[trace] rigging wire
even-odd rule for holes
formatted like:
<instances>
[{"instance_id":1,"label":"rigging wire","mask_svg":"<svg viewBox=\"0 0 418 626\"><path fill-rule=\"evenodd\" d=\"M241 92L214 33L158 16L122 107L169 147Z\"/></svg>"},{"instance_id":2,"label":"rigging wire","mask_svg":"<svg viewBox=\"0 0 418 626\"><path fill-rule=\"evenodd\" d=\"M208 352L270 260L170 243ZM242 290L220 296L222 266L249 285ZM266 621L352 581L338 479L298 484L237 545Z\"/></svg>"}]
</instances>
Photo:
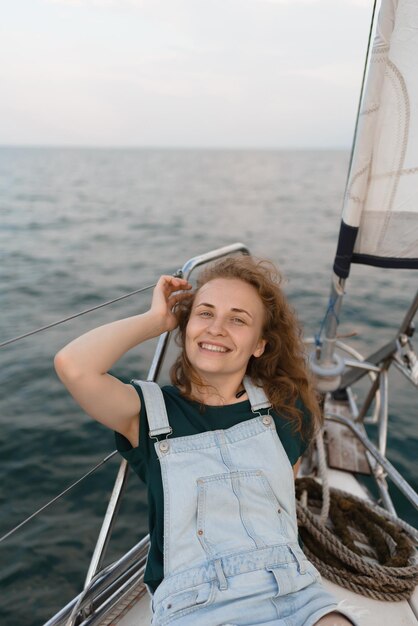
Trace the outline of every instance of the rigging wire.
<instances>
[{"instance_id":1,"label":"rigging wire","mask_svg":"<svg viewBox=\"0 0 418 626\"><path fill-rule=\"evenodd\" d=\"M329 315L333 315L337 321L337 325L339 325L339 319L335 310L334 307L337 301L337 297L334 298L330 297L328 303L326 311L320 325L319 331L314 335L315 341L315 345L319 348L322 344L321 338L327 319Z\"/></svg>"},{"instance_id":2,"label":"rigging wire","mask_svg":"<svg viewBox=\"0 0 418 626\"><path fill-rule=\"evenodd\" d=\"M98 309L122 300L155 287L156 283L146 286L114 299L93 307L50 324L1 343L0 348L15 342L19 340L63 323ZM70 485L63 491L5 534L0 537L0 543L9 537L55 502L62 497L111 459L118 451L114 451L76 481ZM176 275L180 272L177 272L173 275Z\"/></svg>"},{"instance_id":3,"label":"rigging wire","mask_svg":"<svg viewBox=\"0 0 418 626\"><path fill-rule=\"evenodd\" d=\"M359 121L360 116L366 77L367 70L370 53L370 47L373 30L375 19L377 0L374 0L370 27L367 47L364 67L357 111L356 120L353 136L353 140L352 145L349 163L346 184L343 198L345 198L348 190L348 186L351 173L351 169L354 156L354 153L357 136Z\"/></svg>"},{"instance_id":4,"label":"rigging wire","mask_svg":"<svg viewBox=\"0 0 418 626\"><path fill-rule=\"evenodd\" d=\"M56 501L62 497L66 494L86 478L101 467L118 453L115 450L95 466L91 469L84 475L51 500L36 511L23 521L13 528L0 538L0 543L10 536L19 529L47 508Z\"/></svg>"},{"instance_id":5,"label":"rigging wire","mask_svg":"<svg viewBox=\"0 0 418 626\"><path fill-rule=\"evenodd\" d=\"M155 287L156 283L146 286L114 299L85 310L81 312L67 317L60 320L26 333L17 337L7 340L4 342L0 343L0 348L4 347L18 341L22 339L53 327L98 309L122 300Z\"/></svg>"}]
</instances>

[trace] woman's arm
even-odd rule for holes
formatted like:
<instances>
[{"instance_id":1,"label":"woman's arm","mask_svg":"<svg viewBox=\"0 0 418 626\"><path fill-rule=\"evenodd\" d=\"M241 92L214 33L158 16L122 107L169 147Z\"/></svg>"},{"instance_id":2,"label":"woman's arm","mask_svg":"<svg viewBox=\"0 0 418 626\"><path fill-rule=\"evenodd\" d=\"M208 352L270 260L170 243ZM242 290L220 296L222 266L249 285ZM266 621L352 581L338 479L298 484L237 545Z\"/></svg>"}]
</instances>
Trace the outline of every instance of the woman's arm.
<instances>
[{"instance_id":1,"label":"woman's arm","mask_svg":"<svg viewBox=\"0 0 418 626\"><path fill-rule=\"evenodd\" d=\"M58 376L79 405L92 417L106 426L119 432L138 445L140 401L137 393L131 385L123 383L107 372L125 353L137 345L166 331L173 330L178 324L172 309L182 298L188 295L185 291L192 287L187 281L169 276L161 276L154 290L151 308L148 312L110 323L94 329L77 338L62 349L55 355L54 364Z\"/></svg>"}]
</instances>

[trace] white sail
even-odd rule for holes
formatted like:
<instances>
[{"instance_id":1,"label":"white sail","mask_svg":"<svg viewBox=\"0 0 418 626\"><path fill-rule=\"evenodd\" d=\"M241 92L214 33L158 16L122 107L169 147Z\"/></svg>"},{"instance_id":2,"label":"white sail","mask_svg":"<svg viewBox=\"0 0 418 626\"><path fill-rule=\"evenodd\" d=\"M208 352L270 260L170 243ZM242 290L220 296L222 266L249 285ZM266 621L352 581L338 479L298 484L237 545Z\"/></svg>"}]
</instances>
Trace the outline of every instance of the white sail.
<instances>
[{"instance_id":1,"label":"white sail","mask_svg":"<svg viewBox=\"0 0 418 626\"><path fill-rule=\"evenodd\" d=\"M368 72L343 210L339 247L334 268L337 274L346 277L351 262L391 267L418 268L418 75L417 71L418 47L418 0L382 0Z\"/></svg>"}]
</instances>

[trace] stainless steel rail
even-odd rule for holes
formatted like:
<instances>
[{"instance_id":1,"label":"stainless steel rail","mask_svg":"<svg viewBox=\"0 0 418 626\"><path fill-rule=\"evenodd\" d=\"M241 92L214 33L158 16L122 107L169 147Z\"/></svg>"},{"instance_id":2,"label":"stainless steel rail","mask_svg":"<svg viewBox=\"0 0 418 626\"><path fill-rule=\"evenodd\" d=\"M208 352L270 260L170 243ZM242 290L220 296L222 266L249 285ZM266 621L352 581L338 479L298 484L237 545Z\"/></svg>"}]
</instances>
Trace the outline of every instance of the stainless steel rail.
<instances>
[{"instance_id":1,"label":"stainless steel rail","mask_svg":"<svg viewBox=\"0 0 418 626\"><path fill-rule=\"evenodd\" d=\"M92 557L86 578L84 587L87 587L95 574L101 567L103 560L118 513L122 497L126 487L128 475L127 469L128 463L124 458L120 465L116 479L101 528L97 543L102 547L101 551L95 550Z\"/></svg>"},{"instance_id":2,"label":"stainless steel rail","mask_svg":"<svg viewBox=\"0 0 418 626\"><path fill-rule=\"evenodd\" d=\"M344 425L350 429L356 436L367 450L376 460L385 471L392 481L411 503L414 507L418 509L418 495L405 479L401 475L396 469L379 451L370 441L365 433L361 432L358 426L348 419L335 413L327 412L325 416L326 420L334 421Z\"/></svg>"},{"instance_id":3,"label":"stainless steel rail","mask_svg":"<svg viewBox=\"0 0 418 626\"><path fill-rule=\"evenodd\" d=\"M91 610L104 604L112 596L122 583L135 580L138 572L143 571L148 553L149 543L149 535L147 535L121 558L100 572L91 583L89 589L82 592L47 622L43 626L64 626L67 622L77 604L77 614L87 615Z\"/></svg>"},{"instance_id":4,"label":"stainless steel rail","mask_svg":"<svg viewBox=\"0 0 418 626\"><path fill-rule=\"evenodd\" d=\"M396 339L389 342L384 346L367 357L366 361L375 365L384 361L389 358L395 359L395 356L398 350L398 344ZM408 330L412 327L414 317L418 309L418 291L417 291L410 306L407 311L401 324L398 331L398 336L406 334ZM340 385L340 388L345 388L352 385L359 380L365 375L365 372L353 370L351 370L343 375ZM395 365L399 366L399 363L395 362Z\"/></svg>"},{"instance_id":5,"label":"stainless steel rail","mask_svg":"<svg viewBox=\"0 0 418 626\"><path fill-rule=\"evenodd\" d=\"M391 364L396 364L393 357L388 357L388 348L393 345L392 341L374 354L380 355L376 362L381 362L381 356L386 357L380 367L376 367L367 360L356 350L340 341L336 341L336 347L357 359L344 359L346 366L357 367L362 366L369 375L372 384L360 410L357 406L355 396L351 387L345 388L350 409L354 424L363 429L365 424L376 424L378 428L378 449L381 455L385 457L387 440L388 422L388 371ZM396 516L396 510L390 495L386 479L387 475L383 467L370 452L366 450L366 456L382 500L383 506L391 513ZM369 418L366 414L374 400L374 414ZM306 343L313 343L314 339L309 339Z\"/></svg>"}]
</instances>

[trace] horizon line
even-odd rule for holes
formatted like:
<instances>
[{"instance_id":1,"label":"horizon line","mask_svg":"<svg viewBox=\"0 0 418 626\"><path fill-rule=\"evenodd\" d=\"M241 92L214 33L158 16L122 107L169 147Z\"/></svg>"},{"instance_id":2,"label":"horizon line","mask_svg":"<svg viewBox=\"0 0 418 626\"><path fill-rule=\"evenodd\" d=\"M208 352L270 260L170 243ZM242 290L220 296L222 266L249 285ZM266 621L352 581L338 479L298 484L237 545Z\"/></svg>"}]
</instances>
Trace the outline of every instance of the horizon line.
<instances>
[{"instance_id":1,"label":"horizon line","mask_svg":"<svg viewBox=\"0 0 418 626\"><path fill-rule=\"evenodd\" d=\"M162 145L136 145L110 144L106 145L88 144L57 144L21 143L12 144L10 143L0 143L0 148L27 148L50 149L83 149L108 150L183 150L230 151L327 151L346 151L351 149L351 146L257 146L253 145L243 146L221 146L210 146L200 145L192 146Z\"/></svg>"}]
</instances>

